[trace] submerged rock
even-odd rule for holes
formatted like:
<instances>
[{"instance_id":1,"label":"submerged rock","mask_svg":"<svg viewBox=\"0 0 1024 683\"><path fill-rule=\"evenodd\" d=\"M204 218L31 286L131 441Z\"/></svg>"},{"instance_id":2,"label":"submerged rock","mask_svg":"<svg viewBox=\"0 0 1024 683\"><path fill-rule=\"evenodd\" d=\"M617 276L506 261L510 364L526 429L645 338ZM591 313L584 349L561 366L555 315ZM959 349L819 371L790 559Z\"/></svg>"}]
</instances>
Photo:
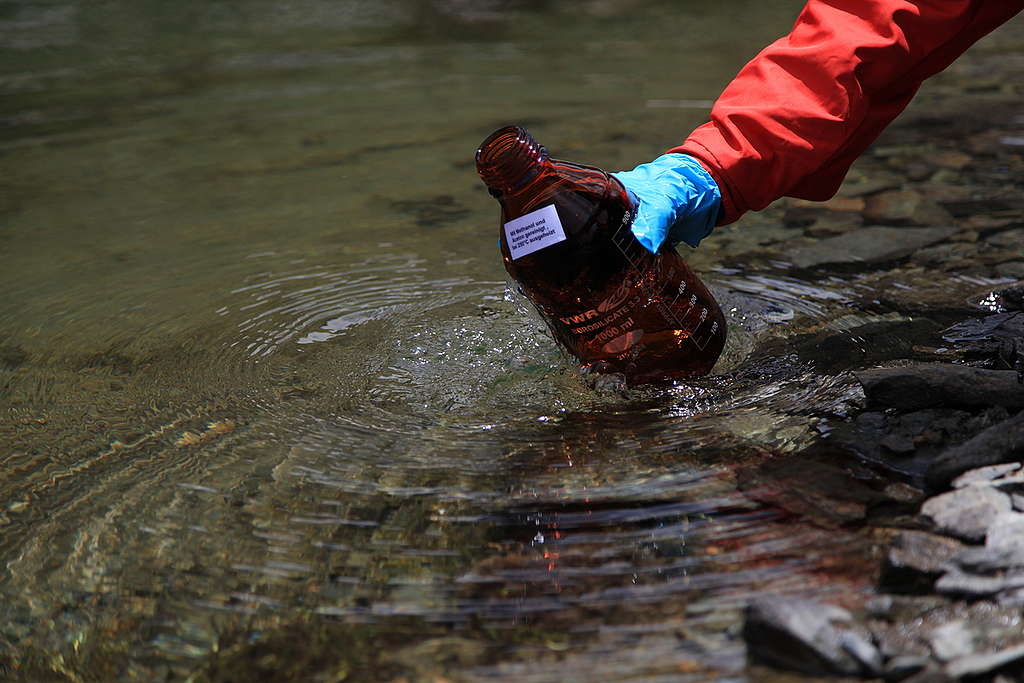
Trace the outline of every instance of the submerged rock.
<instances>
[{"instance_id":1,"label":"submerged rock","mask_svg":"<svg viewBox=\"0 0 1024 683\"><path fill-rule=\"evenodd\" d=\"M865 202L864 217L867 221L879 224L902 224L923 226L947 225L952 223L953 216L941 206L913 190L887 191L868 197ZM930 170L925 176L930 175Z\"/></svg>"},{"instance_id":2,"label":"submerged rock","mask_svg":"<svg viewBox=\"0 0 1024 683\"><path fill-rule=\"evenodd\" d=\"M831 264L882 263L903 259L921 248L943 240L958 232L956 227L907 228L874 226L846 233L793 249L788 256L790 263L799 268L810 268Z\"/></svg>"},{"instance_id":3,"label":"submerged rock","mask_svg":"<svg viewBox=\"0 0 1024 683\"><path fill-rule=\"evenodd\" d=\"M977 254L977 247L968 241L942 243L919 250L912 255L911 260L914 264L936 267L946 270L955 270L972 264L974 258Z\"/></svg>"}]
</instances>

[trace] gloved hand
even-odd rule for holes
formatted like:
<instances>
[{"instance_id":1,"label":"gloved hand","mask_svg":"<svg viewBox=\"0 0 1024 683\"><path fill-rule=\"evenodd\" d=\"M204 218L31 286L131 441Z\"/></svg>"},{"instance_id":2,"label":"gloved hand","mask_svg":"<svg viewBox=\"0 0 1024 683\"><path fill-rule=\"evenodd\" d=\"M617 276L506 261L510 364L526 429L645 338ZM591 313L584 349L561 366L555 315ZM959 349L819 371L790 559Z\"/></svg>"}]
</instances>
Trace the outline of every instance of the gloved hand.
<instances>
[{"instance_id":1,"label":"gloved hand","mask_svg":"<svg viewBox=\"0 0 1024 683\"><path fill-rule=\"evenodd\" d=\"M674 245L682 241L694 247L711 232L717 221L721 200L721 195L717 183L695 158L680 153L672 153L663 155L648 163L641 164L631 171L612 173L637 200L637 214L631 228L634 235L643 246L654 254L664 242Z\"/></svg>"}]
</instances>

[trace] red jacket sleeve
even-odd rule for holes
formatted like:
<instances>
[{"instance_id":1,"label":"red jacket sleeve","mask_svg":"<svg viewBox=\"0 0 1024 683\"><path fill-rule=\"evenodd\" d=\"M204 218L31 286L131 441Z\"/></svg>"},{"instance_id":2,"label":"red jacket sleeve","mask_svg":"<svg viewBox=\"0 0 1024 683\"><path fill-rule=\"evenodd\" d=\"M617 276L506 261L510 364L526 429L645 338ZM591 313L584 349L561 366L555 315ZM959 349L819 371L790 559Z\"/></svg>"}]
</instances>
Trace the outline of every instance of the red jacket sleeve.
<instances>
[{"instance_id":1,"label":"red jacket sleeve","mask_svg":"<svg viewBox=\"0 0 1024 683\"><path fill-rule=\"evenodd\" d=\"M669 150L696 156L718 182L724 199L719 224L734 222L744 211L761 209L783 195L822 201L836 193L851 164L907 105L925 79L945 69L974 42L1024 9L1024 0L809 0L790 34L769 45L741 70L714 104L709 122L696 129L682 145Z\"/></svg>"}]
</instances>

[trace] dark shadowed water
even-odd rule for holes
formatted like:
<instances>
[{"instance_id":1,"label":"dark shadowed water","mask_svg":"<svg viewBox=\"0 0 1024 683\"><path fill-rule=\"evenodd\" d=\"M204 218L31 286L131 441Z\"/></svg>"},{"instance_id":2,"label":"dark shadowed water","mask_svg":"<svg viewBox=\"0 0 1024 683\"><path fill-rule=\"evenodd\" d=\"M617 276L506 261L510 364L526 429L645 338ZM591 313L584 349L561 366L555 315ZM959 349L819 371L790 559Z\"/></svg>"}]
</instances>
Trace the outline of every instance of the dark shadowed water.
<instances>
[{"instance_id":1,"label":"dark shadowed water","mask_svg":"<svg viewBox=\"0 0 1024 683\"><path fill-rule=\"evenodd\" d=\"M326 0L219 2L4 0L0 2L0 405L0 671L27 680L255 680L259 671L275 680L658 681L746 678L739 614L750 596L767 591L850 599L871 580L870 540L845 512L875 480L855 462L831 457L819 441L861 396L846 370L888 357L853 329L888 324L904 350L917 327L878 291L915 285L848 273L809 279L779 263L748 270L738 258L786 229L767 216L725 229L690 256L729 312L731 341L715 375L679 387L628 391L580 376L507 289L496 247L498 212L472 170L475 146L499 124L525 124L556 156L618 170L655 157L706 118L709 103L745 60L791 25L801 2ZM944 284L949 300L960 301L992 284L969 277ZM819 339L842 340L842 354L825 357Z\"/></svg>"}]
</instances>

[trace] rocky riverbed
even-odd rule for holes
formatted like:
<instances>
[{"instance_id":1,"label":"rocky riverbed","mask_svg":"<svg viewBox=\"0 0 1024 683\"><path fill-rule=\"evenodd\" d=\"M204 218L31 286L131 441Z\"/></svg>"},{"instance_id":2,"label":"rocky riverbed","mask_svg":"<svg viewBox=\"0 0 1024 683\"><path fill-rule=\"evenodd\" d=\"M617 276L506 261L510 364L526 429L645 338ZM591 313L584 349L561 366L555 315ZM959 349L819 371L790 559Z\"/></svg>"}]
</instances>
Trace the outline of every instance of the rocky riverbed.
<instances>
[{"instance_id":1,"label":"rocky riverbed","mask_svg":"<svg viewBox=\"0 0 1024 683\"><path fill-rule=\"evenodd\" d=\"M871 594L842 605L780 597L757 598L746 608L744 634L750 659L779 680L823 676L912 681L979 680L1007 681L1024 679L1024 282L1024 124L1021 101L1024 66L1019 54L969 54L894 125L860 161L838 197L824 204L790 201L777 208L785 233L757 259L789 261L795 269L818 274L858 271L876 283L897 273L933 277L934 286L892 288L890 295L928 320L941 309L955 320L947 326L923 326L919 343L908 345L901 359L861 364L853 372L864 392L863 402L849 418L833 425L828 441L840 450L857 455L901 487L902 503L876 507L865 522L876 540L878 570ZM977 278L980 294L959 306L942 297L940 288L952 278ZM858 353L870 362L862 350L833 344L834 351ZM881 326L868 343L885 338Z\"/></svg>"}]
</instances>

